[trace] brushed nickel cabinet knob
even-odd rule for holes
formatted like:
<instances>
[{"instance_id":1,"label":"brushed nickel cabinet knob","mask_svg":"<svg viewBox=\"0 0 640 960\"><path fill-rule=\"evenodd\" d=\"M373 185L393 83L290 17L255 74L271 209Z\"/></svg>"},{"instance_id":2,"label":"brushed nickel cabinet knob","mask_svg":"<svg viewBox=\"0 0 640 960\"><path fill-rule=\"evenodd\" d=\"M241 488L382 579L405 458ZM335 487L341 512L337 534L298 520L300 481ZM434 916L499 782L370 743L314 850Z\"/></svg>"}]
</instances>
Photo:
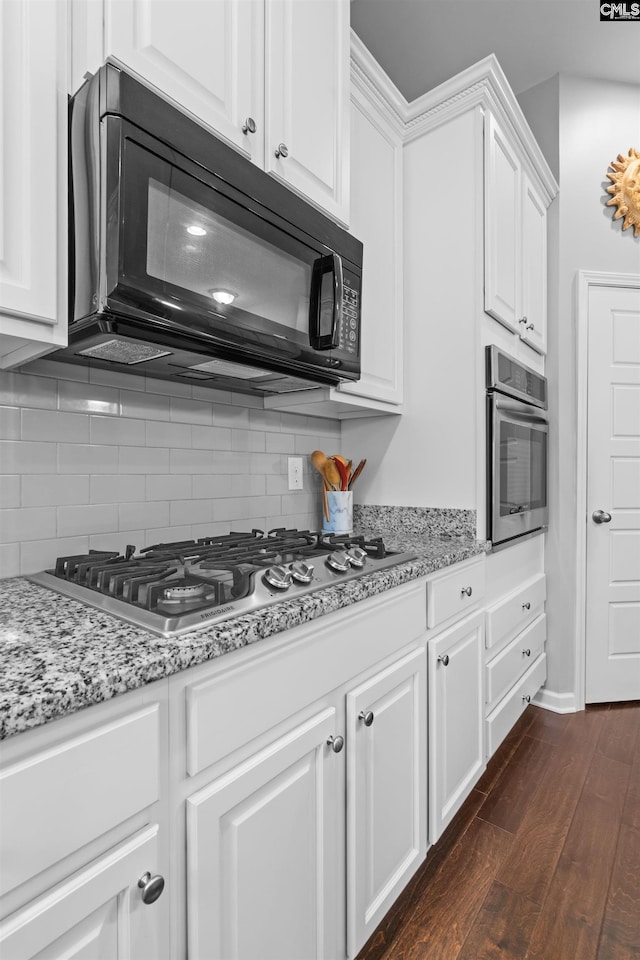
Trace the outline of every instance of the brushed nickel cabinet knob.
<instances>
[{"instance_id":1,"label":"brushed nickel cabinet knob","mask_svg":"<svg viewBox=\"0 0 640 960\"><path fill-rule=\"evenodd\" d=\"M327 741L327 744L330 746L334 753L339 753L343 749L344 743L344 738L341 736L333 737L335 736L330 736Z\"/></svg>"},{"instance_id":2,"label":"brushed nickel cabinet knob","mask_svg":"<svg viewBox=\"0 0 640 960\"><path fill-rule=\"evenodd\" d=\"M165 881L161 875L151 876L150 872L146 872L138 881L138 886L142 891L141 897L143 902L148 905L153 904L161 895L164 889Z\"/></svg>"},{"instance_id":3,"label":"brushed nickel cabinet knob","mask_svg":"<svg viewBox=\"0 0 640 960\"><path fill-rule=\"evenodd\" d=\"M255 120L251 117L247 117L242 127L242 131L245 135L250 134L255 134L257 127Z\"/></svg>"},{"instance_id":4,"label":"brushed nickel cabinet knob","mask_svg":"<svg viewBox=\"0 0 640 960\"><path fill-rule=\"evenodd\" d=\"M471 597L473 592L471 586L469 586L461 588L461 595L466 595L467 597Z\"/></svg>"},{"instance_id":5,"label":"brushed nickel cabinet knob","mask_svg":"<svg viewBox=\"0 0 640 960\"><path fill-rule=\"evenodd\" d=\"M445 656L439 656L438 658L438 662L441 662L445 667L449 665L450 659L448 655L443 655Z\"/></svg>"},{"instance_id":6,"label":"brushed nickel cabinet knob","mask_svg":"<svg viewBox=\"0 0 640 960\"><path fill-rule=\"evenodd\" d=\"M363 722L366 727L370 727L373 723L374 719L374 712L370 711L361 711L357 717Z\"/></svg>"},{"instance_id":7,"label":"brushed nickel cabinet knob","mask_svg":"<svg viewBox=\"0 0 640 960\"><path fill-rule=\"evenodd\" d=\"M275 158L281 158L279 157L286 158L288 155L288 147L282 141L278 146L275 151Z\"/></svg>"}]
</instances>

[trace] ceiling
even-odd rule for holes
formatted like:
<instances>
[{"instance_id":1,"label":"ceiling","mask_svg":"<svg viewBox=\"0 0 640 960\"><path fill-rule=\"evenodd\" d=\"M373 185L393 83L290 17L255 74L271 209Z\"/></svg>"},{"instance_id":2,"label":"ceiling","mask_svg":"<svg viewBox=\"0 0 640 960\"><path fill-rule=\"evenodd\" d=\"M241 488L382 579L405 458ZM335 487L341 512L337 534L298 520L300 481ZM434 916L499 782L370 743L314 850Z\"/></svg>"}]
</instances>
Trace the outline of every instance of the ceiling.
<instances>
[{"instance_id":1,"label":"ceiling","mask_svg":"<svg viewBox=\"0 0 640 960\"><path fill-rule=\"evenodd\" d=\"M412 100L491 53L495 54L515 93L519 94L558 73L562 73L635 84L640 84L640 24L633 22L600 22L599 17L599 0L351 0L351 22L353 28L407 100Z\"/></svg>"}]
</instances>

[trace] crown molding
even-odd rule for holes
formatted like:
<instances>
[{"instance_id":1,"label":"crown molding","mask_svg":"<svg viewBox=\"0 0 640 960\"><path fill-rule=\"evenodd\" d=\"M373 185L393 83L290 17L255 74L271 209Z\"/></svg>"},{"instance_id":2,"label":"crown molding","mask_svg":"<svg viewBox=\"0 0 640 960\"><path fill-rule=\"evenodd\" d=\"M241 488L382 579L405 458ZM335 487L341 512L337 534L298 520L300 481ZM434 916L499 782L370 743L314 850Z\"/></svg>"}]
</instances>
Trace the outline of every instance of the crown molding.
<instances>
[{"instance_id":1,"label":"crown molding","mask_svg":"<svg viewBox=\"0 0 640 960\"><path fill-rule=\"evenodd\" d=\"M496 57L492 54L414 100L409 102L395 86L357 35L351 30L351 70L352 80L369 100L384 111L399 132L404 143L408 143L464 112L477 106L491 110L519 144L529 173L545 192L550 202L558 191L558 185L540 148L527 122L520 106Z\"/></svg>"}]
</instances>

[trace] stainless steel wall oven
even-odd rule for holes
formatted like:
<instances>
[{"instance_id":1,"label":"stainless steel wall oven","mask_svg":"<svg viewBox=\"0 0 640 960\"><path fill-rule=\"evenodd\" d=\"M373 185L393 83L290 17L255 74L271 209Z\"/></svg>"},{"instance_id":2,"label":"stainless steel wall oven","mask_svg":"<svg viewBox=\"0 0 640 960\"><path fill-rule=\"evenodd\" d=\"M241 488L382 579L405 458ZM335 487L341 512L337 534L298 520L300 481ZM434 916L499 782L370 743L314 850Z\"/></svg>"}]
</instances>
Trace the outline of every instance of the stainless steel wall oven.
<instances>
[{"instance_id":1,"label":"stainless steel wall oven","mask_svg":"<svg viewBox=\"0 0 640 960\"><path fill-rule=\"evenodd\" d=\"M548 443L547 382L545 377L507 355L496 346L488 346L486 350L487 423L487 537L496 546L507 545L518 538L545 530L548 524Z\"/></svg>"}]
</instances>

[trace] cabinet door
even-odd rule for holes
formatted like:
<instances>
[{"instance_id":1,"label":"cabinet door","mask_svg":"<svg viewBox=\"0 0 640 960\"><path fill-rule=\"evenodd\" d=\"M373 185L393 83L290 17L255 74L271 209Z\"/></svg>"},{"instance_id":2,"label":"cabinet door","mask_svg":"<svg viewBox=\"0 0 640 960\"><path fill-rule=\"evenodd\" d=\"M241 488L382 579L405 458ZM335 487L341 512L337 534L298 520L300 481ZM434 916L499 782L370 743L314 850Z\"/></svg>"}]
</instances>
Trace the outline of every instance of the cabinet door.
<instances>
[{"instance_id":1,"label":"cabinet door","mask_svg":"<svg viewBox=\"0 0 640 960\"><path fill-rule=\"evenodd\" d=\"M483 714L484 706L482 660L483 638L483 613L477 613L431 640L428 646L429 672L429 838L431 843L435 843L464 801L484 768L483 733Z\"/></svg>"},{"instance_id":2,"label":"cabinet door","mask_svg":"<svg viewBox=\"0 0 640 960\"><path fill-rule=\"evenodd\" d=\"M182 106L248 156L261 163L263 135L264 7L263 0L218 0L206 3L201 0L183 0L179 3L161 2L154 0L105 0L105 53L114 57ZM256 133L242 132L247 117L254 118Z\"/></svg>"},{"instance_id":3,"label":"cabinet door","mask_svg":"<svg viewBox=\"0 0 640 960\"><path fill-rule=\"evenodd\" d=\"M266 0L266 39L265 43L266 113L265 169L340 222L348 223L349 158L349 2L342 0Z\"/></svg>"},{"instance_id":4,"label":"cabinet door","mask_svg":"<svg viewBox=\"0 0 640 960\"><path fill-rule=\"evenodd\" d=\"M521 166L514 149L492 114L486 114L485 126L485 311L514 332L519 332L520 309L521 241Z\"/></svg>"},{"instance_id":5,"label":"cabinet door","mask_svg":"<svg viewBox=\"0 0 640 960\"><path fill-rule=\"evenodd\" d=\"M358 90L353 89L351 106L351 179L350 230L364 245L362 305L362 334L361 379L356 383L341 384L338 392L398 404L403 401L402 363L403 355L402 266L402 144L399 136L386 120Z\"/></svg>"},{"instance_id":6,"label":"cabinet door","mask_svg":"<svg viewBox=\"0 0 640 960\"><path fill-rule=\"evenodd\" d=\"M355 956L422 862L426 853L426 657L424 648L419 648L374 676L347 694L348 767L347 774L347 918L348 956Z\"/></svg>"},{"instance_id":7,"label":"cabinet door","mask_svg":"<svg viewBox=\"0 0 640 960\"><path fill-rule=\"evenodd\" d=\"M7 960L66 960L72 956L75 960L117 960L124 957L140 960L157 960L168 955L168 914L165 901L148 904L143 903L138 881L148 872L154 873L154 866L157 862L157 841L158 827L154 825L144 830L106 855L98 859L21 910L0 922L0 955Z\"/></svg>"},{"instance_id":8,"label":"cabinet door","mask_svg":"<svg viewBox=\"0 0 640 960\"><path fill-rule=\"evenodd\" d=\"M520 334L522 339L540 353L546 353L547 299L547 224L546 207L544 201L527 176L523 173L522 242L522 321L520 325Z\"/></svg>"},{"instance_id":9,"label":"cabinet door","mask_svg":"<svg viewBox=\"0 0 640 960\"><path fill-rule=\"evenodd\" d=\"M209 784L187 800L187 913L189 956L199 960L319 960L340 955L344 946L339 943L341 903L344 899L344 754L338 756L327 743L329 737L338 735L336 709L329 706L274 743Z\"/></svg>"},{"instance_id":10,"label":"cabinet door","mask_svg":"<svg viewBox=\"0 0 640 960\"><path fill-rule=\"evenodd\" d=\"M0 366L11 366L43 354L48 347L66 345L66 110L67 96L65 71L66 55L67 6L65 2L51 3L44 0L16 0L0 4L0 86L6 93L0 100L0 141L2 145L0 193Z\"/></svg>"}]
</instances>

